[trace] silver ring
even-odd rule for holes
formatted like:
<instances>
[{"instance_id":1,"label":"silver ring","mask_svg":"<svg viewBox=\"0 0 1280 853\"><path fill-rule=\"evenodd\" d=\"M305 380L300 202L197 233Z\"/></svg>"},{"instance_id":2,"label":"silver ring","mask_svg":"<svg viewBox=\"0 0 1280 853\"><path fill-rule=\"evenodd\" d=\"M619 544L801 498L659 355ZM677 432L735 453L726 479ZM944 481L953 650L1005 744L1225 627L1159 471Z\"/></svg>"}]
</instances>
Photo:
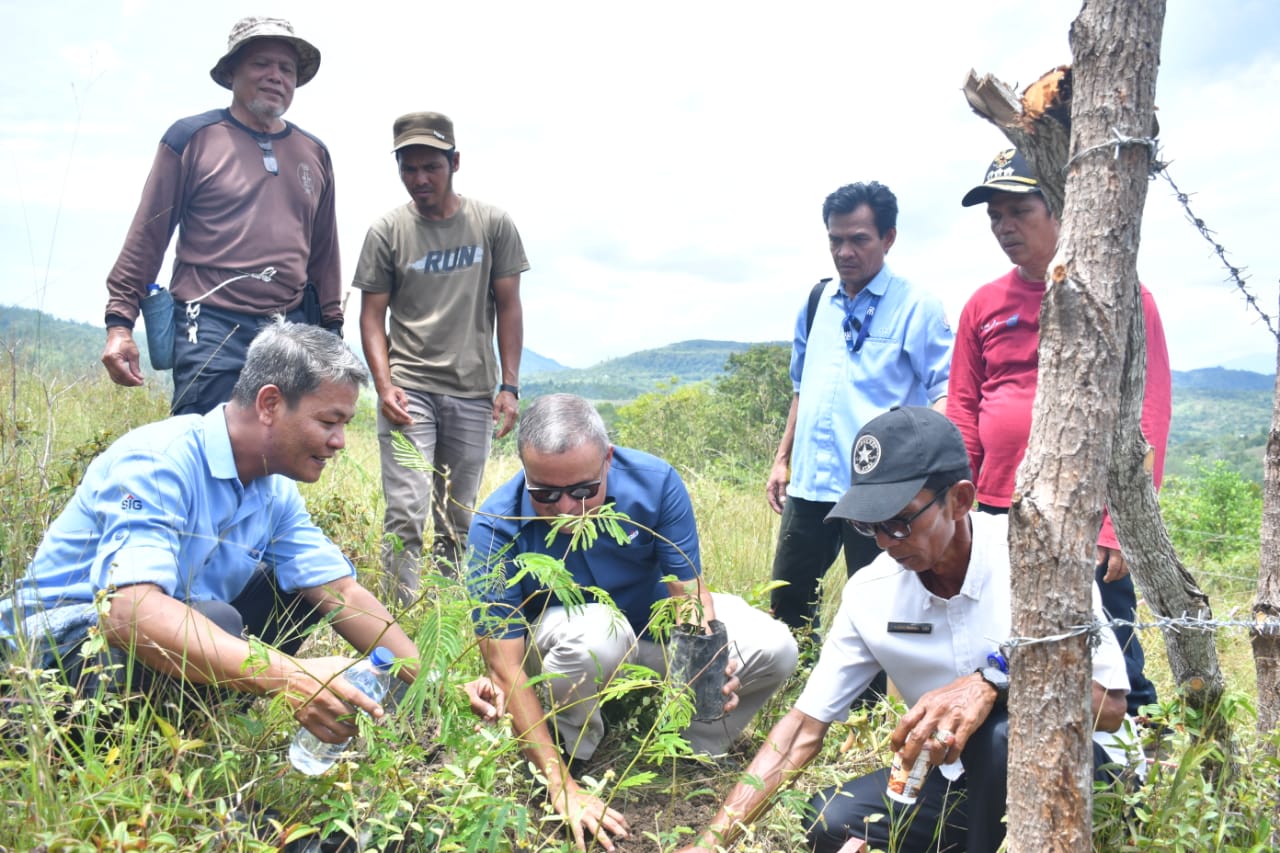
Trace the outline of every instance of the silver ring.
<instances>
[{"instance_id":1,"label":"silver ring","mask_svg":"<svg viewBox=\"0 0 1280 853\"><path fill-rule=\"evenodd\" d=\"M940 728L933 733L932 737L940 742L945 743L950 739L954 737L954 735L951 731Z\"/></svg>"}]
</instances>

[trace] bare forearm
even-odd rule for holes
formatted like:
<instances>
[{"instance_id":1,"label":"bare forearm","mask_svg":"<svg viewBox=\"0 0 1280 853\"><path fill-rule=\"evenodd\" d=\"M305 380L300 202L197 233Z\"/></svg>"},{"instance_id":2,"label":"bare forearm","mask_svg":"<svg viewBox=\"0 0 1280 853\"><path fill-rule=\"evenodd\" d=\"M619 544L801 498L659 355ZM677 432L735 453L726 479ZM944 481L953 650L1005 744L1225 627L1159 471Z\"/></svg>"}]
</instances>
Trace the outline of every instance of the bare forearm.
<instances>
[{"instance_id":1,"label":"bare forearm","mask_svg":"<svg viewBox=\"0 0 1280 853\"><path fill-rule=\"evenodd\" d=\"M327 615L333 612L332 621L333 628L358 650L368 655L377 646L385 646L399 659L406 662L399 670L399 677L410 683L417 675L419 650L382 604L364 587L348 579L340 592L318 603L321 611Z\"/></svg>"},{"instance_id":2,"label":"bare forearm","mask_svg":"<svg viewBox=\"0 0 1280 853\"><path fill-rule=\"evenodd\" d=\"M799 393L795 393L792 399L783 435L775 454L775 465L781 463L789 464L794 443L798 408Z\"/></svg>"},{"instance_id":3,"label":"bare forearm","mask_svg":"<svg viewBox=\"0 0 1280 853\"><path fill-rule=\"evenodd\" d=\"M264 647L256 653L247 642L224 631L205 616L150 585L123 587L113 598L104 630L110 645L128 650L147 667L172 677L200 684L217 684L260 695L272 693L287 686L290 674L298 667L280 652Z\"/></svg>"},{"instance_id":4,"label":"bare forearm","mask_svg":"<svg viewBox=\"0 0 1280 853\"><path fill-rule=\"evenodd\" d=\"M361 312L359 321L363 350L375 387L381 395L391 383L386 326L387 299L384 295L366 293L362 298Z\"/></svg>"},{"instance_id":5,"label":"bare forearm","mask_svg":"<svg viewBox=\"0 0 1280 853\"><path fill-rule=\"evenodd\" d=\"M523 347L523 328L522 305L518 297L518 282L497 306L496 330L497 346L501 370L502 383L515 386L519 385L520 366Z\"/></svg>"},{"instance_id":6,"label":"bare forearm","mask_svg":"<svg viewBox=\"0 0 1280 853\"><path fill-rule=\"evenodd\" d=\"M700 845L705 848L728 847L741 831L741 827L754 821L771 803L775 794L790 781L819 751L828 726L792 708L775 726L744 774L746 778L732 789L722 807L701 837Z\"/></svg>"},{"instance_id":7,"label":"bare forearm","mask_svg":"<svg viewBox=\"0 0 1280 853\"><path fill-rule=\"evenodd\" d=\"M553 796L563 789L576 787L563 763L561 754L554 744L540 699L529 683L523 668L523 657L527 647L524 639L492 640L481 640L481 651L492 679L507 697L507 708L512 720L513 732L520 742L521 751L525 758L542 772L547 779Z\"/></svg>"}]
</instances>

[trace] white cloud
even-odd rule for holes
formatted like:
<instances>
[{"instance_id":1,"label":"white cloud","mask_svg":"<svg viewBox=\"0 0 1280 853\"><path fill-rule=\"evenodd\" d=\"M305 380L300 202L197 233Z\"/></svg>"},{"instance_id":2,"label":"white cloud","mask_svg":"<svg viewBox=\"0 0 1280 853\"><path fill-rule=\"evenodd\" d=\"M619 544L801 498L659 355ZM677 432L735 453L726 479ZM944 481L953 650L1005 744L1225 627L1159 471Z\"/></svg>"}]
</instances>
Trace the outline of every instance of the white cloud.
<instances>
[{"instance_id":1,"label":"white cloud","mask_svg":"<svg viewBox=\"0 0 1280 853\"><path fill-rule=\"evenodd\" d=\"M1079 0L1051 0L1029 15L1023 3L885 5L796 1L781 9L658 0L638 7L579 2L455 4L445 11L408 3L372 0L353 16L333 15L313 3L277 2L271 12L286 17L324 53L317 80L298 91L290 118L328 142L336 164L342 249L349 277L369 221L404 198L389 151L391 119L412 109L442 109L456 121L463 161L458 189L508 209L521 227L533 268L524 281L527 346L575 366L686 338L785 339L810 283L830 272L819 212L824 195L847 181L877 178L896 190L903 211L892 266L942 297L954 320L968 293L1006 268L980 213L958 205L1004 137L970 113L958 88L968 68L1024 84L1069 57L1068 30ZM9 180L0 183L0 300L18 299L15 282L36 280L14 267L51 250L48 311L90 322L100 320L105 275L119 249L156 143L170 121L229 101L207 77L235 18L261 10L125 0L120 7L78 2L74 14L31 6L16 14L15 49L1 59L12 78L38 67L39 73L6 90L15 109L0 122L0 157ZM1275 304L1280 249L1271 234L1269 202L1278 190L1268 165L1280 122L1275 105L1280 25L1266 2L1234 0L1213 6L1170 0L1158 103L1170 168L1240 264L1250 266L1260 299ZM1191 367L1270 347L1161 183L1155 183L1147 206L1140 269L1161 302L1175 367ZM56 238L46 219L61 210Z\"/></svg>"}]
</instances>

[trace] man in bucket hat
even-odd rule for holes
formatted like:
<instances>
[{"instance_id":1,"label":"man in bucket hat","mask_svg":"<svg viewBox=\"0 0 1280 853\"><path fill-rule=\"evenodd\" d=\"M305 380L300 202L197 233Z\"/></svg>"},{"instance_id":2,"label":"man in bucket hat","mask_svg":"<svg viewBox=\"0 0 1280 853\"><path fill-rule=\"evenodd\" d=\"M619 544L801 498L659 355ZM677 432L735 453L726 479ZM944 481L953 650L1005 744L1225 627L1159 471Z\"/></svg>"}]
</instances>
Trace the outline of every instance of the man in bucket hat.
<instances>
[{"instance_id":1,"label":"man in bucket hat","mask_svg":"<svg viewBox=\"0 0 1280 853\"><path fill-rule=\"evenodd\" d=\"M379 398L378 425L383 486L386 500L384 563L389 599L408 604L417 598L421 575L424 528L427 516L432 515L434 540L430 552L436 569L455 577L492 438L505 436L516 422L523 334L520 277L529 267L518 230L510 216L495 206L456 193L453 182L460 163L452 120L438 112L415 112L398 117L393 124L393 150L400 178L411 199L378 218L368 231L352 284L362 292L360 326L364 350ZM391 433L401 432L434 468L432 474L408 468L396 461Z\"/></svg>"},{"instance_id":2,"label":"man in bucket hat","mask_svg":"<svg viewBox=\"0 0 1280 853\"><path fill-rule=\"evenodd\" d=\"M996 642L1011 636L1010 575L1006 517L970 512L975 497L964 441L946 417L926 407L903 407L878 416L860 429L852 450L852 485L826 518L876 542L882 555L846 583L840 609L830 628L820 658L795 706L777 723L706 832L686 852L728 848L742 826L757 820L775 793L819 753L831 722L846 718L851 701L883 667L910 707L892 734L892 745L907 768L927 746L931 763L914 804L906 805L886 796L890 773L887 767L817 794L810 803L809 843L818 852L870 848L916 850L996 851L1003 839L1007 773L1007 677ZM1128 744L1109 734L1124 726L1127 683L1122 656L1111 630L1103 627L1093 661L1094 767L1128 759ZM1095 591L1093 609L1100 618L1101 607ZM1095 778L1111 779L1103 769Z\"/></svg>"},{"instance_id":3,"label":"man in bucket hat","mask_svg":"<svg viewBox=\"0 0 1280 853\"><path fill-rule=\"evenodd\" d=\"M108 277L107 340L102 360L113 382L138 387L144 380L132 331L149 284L156 281L169 241L177 230L176 259L170 284L176 333L171 352L150 352L153 365L173 364L174 375L173 413L204 413L229 398L249 345L260 327L275 316L318 324L340 334L343 320L332 162L324 143L281 118L291 105L295 88L312 80L320 64L320 51L296 34L288 20L252 16L238 21L230 32L227 49L209 72L215 82L232 92L231 106L178 120L163 136L120 256Z\"/></svg>"},{"instance_id":4,"label":"man in bucket hat","mask_svg":"<svg viewBox=\"0 0 1280 853\"><path fill-rule=\"evenodd\" d=\"M977 290L963 307L958 324L950 377L947 414L959 428L968 450L979 510L1007 514L1014 489L1016 472L1028 444L1038 372L1039 314L1045 291L1045 273L1057 250L1059 223L1041 195L1038 181L1021 153L1012 148L999 151L985 172L983 182L966 193L961 202L966 207L985 204L993 235L1015 268ZM1153 296L1144 286L1141 291L1146 337L1146 372L1141 429L1153 449L1151 469L1157 489L1160 485L1171 418L1171 369L1162 324ZM1106 612L1115 618L1133 623L1136 617L1136 591L1109 516L1105 514L1097 542L1096 579ZM1130 715L1139 715L1142 707L1157 701L1154 684L1144 676L1145 657L1141 644L1130 627L1115 628L1125 656L1131 690L1127 700Z\"/></svg>"}]
</instances>

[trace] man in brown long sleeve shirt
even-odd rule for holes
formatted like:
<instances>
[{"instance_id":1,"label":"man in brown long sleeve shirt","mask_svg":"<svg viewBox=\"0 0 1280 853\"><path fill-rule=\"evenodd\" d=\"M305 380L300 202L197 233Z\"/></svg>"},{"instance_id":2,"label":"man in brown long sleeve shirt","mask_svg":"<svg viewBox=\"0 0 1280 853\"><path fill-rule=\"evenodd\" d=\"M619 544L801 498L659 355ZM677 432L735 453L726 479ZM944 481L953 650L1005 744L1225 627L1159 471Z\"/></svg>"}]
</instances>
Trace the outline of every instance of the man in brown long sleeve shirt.
<instances>
[{"instance_id":1,"label":"man in brown long sleeve shirt","mask_svg":"<svg viewBox=\"0 0 1280 853\"><path fill-rule=\"evenodd\" d=\"M124 386L143 384L138 348L131 333L148 283L156 281L168 244L177 230L176 257L170 287L174 300L174 413L203 413L229 398L249 344L262 324L279 314L295 322L305 321L304 287L311 282L319 305L310 320L340 334L343 319L332 162L324 143L281 118L291 104L295 87L311 81L320 65L319 50L294 34L287 20L245 17L232 28L227 51L210 72L214 81L233 92L231 107L178 120L163 137L119 259L108 276L107 341L102 360L112 380Z\"/></svg>"}]
</instances>

